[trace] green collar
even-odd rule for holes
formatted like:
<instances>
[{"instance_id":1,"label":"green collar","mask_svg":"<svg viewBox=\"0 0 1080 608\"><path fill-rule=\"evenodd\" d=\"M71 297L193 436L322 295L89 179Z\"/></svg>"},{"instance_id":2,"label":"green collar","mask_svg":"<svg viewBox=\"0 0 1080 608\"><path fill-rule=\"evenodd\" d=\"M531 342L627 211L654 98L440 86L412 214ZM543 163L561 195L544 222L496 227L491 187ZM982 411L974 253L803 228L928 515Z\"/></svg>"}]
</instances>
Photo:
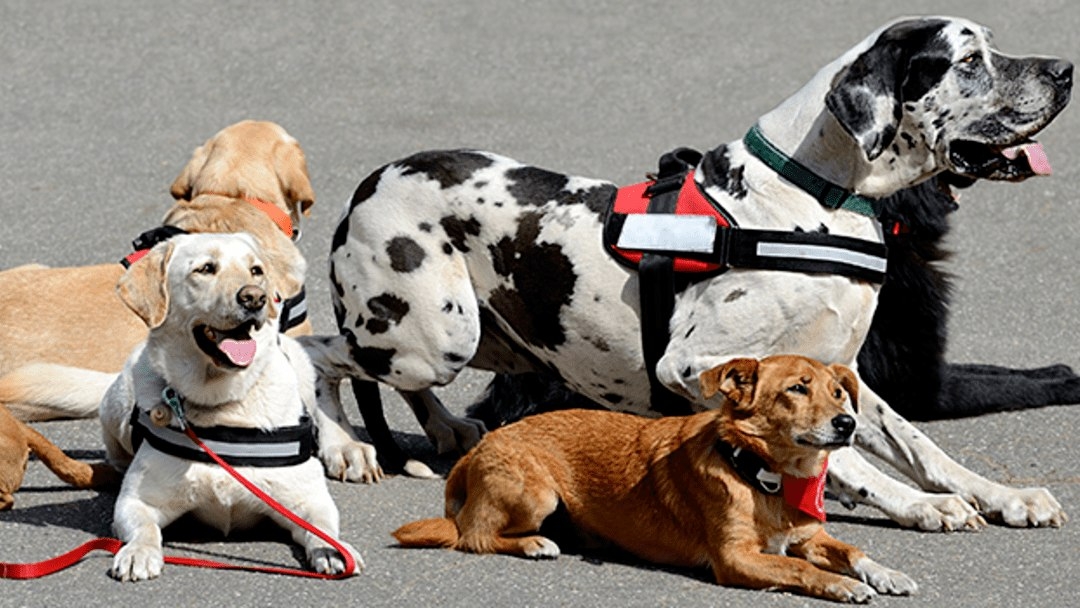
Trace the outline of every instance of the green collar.
<instances>
[{"instance_id":1,"label":"green collar","mask_svg":"<svg viewBox=\"0 0 1080 608\"><path fill-rule=\"evenodd\" d=\"M861 196L821 177L797 161L788 156L765 138L760 129L756 123L746 134L743 141L748 150L755 156L773 170L818 200L820 204L831 209L846 209L875 219L881 212L881 201Z\"/></svg>"}]
</instances>

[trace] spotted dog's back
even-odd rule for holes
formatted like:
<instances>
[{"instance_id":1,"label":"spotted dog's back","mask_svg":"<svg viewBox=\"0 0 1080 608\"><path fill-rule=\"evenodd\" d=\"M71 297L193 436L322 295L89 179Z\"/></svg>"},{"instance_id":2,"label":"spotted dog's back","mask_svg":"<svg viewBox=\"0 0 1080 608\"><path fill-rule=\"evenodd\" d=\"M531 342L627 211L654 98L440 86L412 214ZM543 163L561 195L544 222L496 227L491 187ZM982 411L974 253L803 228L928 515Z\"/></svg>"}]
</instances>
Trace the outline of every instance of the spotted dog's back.
<instances>
[{"instance_id":1,"label":"spotted dog's back","mask_svg":"<svg viewBox=\"0 0 1080 608\"><path fill-rule=\"evenodd\" d=\"M360 184L334 236L330 258L334 308L340 331L348 340L351 357L364 376L404 390L418 390L448 382L466 365L513 373L551 365L569 349L581 360L577 366L561 360L557 366L568 383L604 392L598 384L613 383L609 370L640 370L640 362L626 357L638 353L635 310L625 300L609 298L627 279L627 272L603 254L599 235L605 209L616 189L610 183L549 172L489 153L469 151L424 152L381 168ZM624 336L627 344L611 345L611 336ZM632 381L629 377L613 379L616 385Z\"/></svg>"}]
</instances>

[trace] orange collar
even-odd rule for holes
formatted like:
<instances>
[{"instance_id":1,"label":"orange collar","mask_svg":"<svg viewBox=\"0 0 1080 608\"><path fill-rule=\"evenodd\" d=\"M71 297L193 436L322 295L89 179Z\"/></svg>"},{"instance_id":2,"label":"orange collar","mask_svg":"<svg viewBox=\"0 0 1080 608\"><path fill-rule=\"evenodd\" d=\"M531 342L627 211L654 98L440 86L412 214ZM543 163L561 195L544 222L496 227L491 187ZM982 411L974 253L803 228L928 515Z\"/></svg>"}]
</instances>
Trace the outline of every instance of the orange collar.
<instances>
[{"instance_id":1,"label":"orange collar","mask_svg":"<svg viewBox=\"0 0 1080 608\"><path fill-rule=\"evenodd\" d=\"M289 239L293 238L294 234L291 217L274 204L254 197L244 196L243 200L254 206L265 213L285 234Z\"/></svg>"},{"instance_id":2,"label":"orange collar","mask_svg":"<svg viewBox=\"0 0 1080 608\"><path fill-rule=\"evenodd\" d=\"M219 196L227 198L240 198L265 213L283 232L290 239L294 238L294 232L291 219L288 214L272 203L264 200L249 196L244 196L238 197L234 195L208 191L198 192L197 196L206 195Z\"/></svg>"}]
</instances>

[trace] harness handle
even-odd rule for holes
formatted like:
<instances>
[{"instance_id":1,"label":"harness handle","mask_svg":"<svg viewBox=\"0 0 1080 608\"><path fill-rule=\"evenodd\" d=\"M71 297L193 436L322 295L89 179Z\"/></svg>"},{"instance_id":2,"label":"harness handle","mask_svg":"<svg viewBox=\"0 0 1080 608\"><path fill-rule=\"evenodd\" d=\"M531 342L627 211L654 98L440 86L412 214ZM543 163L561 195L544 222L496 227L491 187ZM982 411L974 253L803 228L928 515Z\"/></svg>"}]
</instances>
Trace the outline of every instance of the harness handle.
<instances>
[{"instance_id":1,"label":"harness handle","mask_svg":"<svg viewBox=\"0 0 1080 608\"><path fill-rule=\"evenodd\" d=\"M186 426L185 434L220 466L247 489L287 519L326 542L341 554L345 562L345 570L337 574L328 574L293 568L231 564L209 560L176 556L164 556L165 564L226 570L235 570L294 576L299 577L336 580L350 577L357 573L357 563L351 552L338 540L301 518L292 511L275 500L244 477L202 442L190 427ZM104 550L114 555L123 547L123 542L116 538L100 537L89 541L70 551L54 558L32 563L16 563L0 562L0 579L31 579L43 577L67 568L78 562L89 553L96 550Z\"/></svg>"}]
</instances>

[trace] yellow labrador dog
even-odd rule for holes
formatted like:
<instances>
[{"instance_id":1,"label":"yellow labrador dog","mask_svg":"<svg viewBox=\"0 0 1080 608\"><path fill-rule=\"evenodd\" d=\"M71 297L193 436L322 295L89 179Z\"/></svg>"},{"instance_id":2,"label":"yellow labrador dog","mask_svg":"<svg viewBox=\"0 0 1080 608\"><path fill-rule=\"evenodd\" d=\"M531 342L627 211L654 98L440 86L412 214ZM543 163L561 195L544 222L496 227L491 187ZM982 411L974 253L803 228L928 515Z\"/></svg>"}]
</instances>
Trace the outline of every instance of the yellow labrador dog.
<instances>
[{"instance_id":1,"label":"yellow labrador dog","mask_svg":"<svg viewBox=\"0 0 1080 608\"><path fill-rule=\"evenodd\" d=\"M214 440L218 454L231 461L242 474L304 519L335 537L339 529L339 513L328 491L321 464L314 456L312 418L316 417L313 367L298 342L277 332L278 307L271 294L296 289L303 277L303 264L271 266L253 239L246 235L204 234L179 236L156 246L120 278L118 296L150 328L146 341L137 346L101 402L100 415L109 463L125 472L114 513L114 531L126 543L115 559L110 573L119 580L142 580L158 576L163 568L162 528L187 513L225 532L250 526L266 516L286 528L305 550L310 566L318 572L337 574L345 569L345 558L324 541L300 528L258 500L216 464L210 463L181 430L189 424L201 438Z\"/></svg>"},{"instance_id":2,"label":"yellow labrador dog","mask_svg":"<svg viewBox=\"0 0 1080 608\"><path fill-rule=\"evenodd\" d=\"M115 287L124 269L118 263L81 267L51 268L38 265L27 265L0 272L0 375L0 407L6 405L19 420L35 420L95 416L101 396L79 389L80 377L75 371L52 368L52 364L112 373L119 371L131 349L146 336L146 327L117 297ZM267 265L295 264L302 256L292 241L302 216L307 214L314 201L304 155L297 141L276 123L246 120L225 128L197 149L172 185L171 193L177 200L162 223L187 232L248 232L258 241ZM305 321L290 330L291 335L312 333L310 323ZM299 295L299 283L294 290L276 294L286 299Z\"/></svg>"}]
</instances>

